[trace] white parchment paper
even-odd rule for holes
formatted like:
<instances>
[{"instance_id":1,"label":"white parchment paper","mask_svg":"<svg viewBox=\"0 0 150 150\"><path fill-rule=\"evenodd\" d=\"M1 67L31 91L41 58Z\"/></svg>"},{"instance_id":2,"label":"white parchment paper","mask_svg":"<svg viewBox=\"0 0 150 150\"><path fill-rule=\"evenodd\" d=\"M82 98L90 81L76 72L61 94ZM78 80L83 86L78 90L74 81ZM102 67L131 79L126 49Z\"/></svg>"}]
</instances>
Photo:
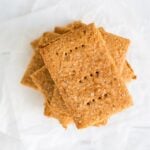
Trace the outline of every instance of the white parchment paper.
<instances>
[{"instance_id":1,"label":"white parchment paper","mask_svg":"<svg viewBox=\"0 0 150 150\"><path fill-rule=\"evenodd\" d=\"M141 6L142 4L137 1L137 7L131 7L134 3L127 1L118 0L116 1L111 0L79 1L60 0L59 2L52 1L51 5L46 6L40 1L37 2L32 9L33 12L24 16L13 19L0 24L0 146L4 149L14 149L41 150L45 149L58 150L60 149L71 150L98 150L100 149L105 150L130 149L137 146L132 140L136 130L138 139L137 141L141 139L138 133L142 133L144 141L145 134L148 138L150 136L141 129L146 127L147 131L150 124L150 79L149 81L150 73L149 69L150 63L150 53L149 49L150 37L150 18L146 11L148 7L146 3L142 13L136 10L141 10ZM63 129L55 119L50 119L43 116L43 98L41 94L36 91L23 86L19 82L24 71L31 57L32 49L29 43L44 32L52 30L57 25L63 25L75 20L82 20L87 23L95 22L97 26L103 26L108 31L130 38L131 42L127 56L128 59L138 77L137 80L128 85L134 100L134 106L127 110L119 114L113 116L110 120L107 126L97 128L93 127L81 130L77 130L74 125L70 125L67 130ZM146 142L142 142L147 149L148 141Z\"/></svg>"}]
</instances>

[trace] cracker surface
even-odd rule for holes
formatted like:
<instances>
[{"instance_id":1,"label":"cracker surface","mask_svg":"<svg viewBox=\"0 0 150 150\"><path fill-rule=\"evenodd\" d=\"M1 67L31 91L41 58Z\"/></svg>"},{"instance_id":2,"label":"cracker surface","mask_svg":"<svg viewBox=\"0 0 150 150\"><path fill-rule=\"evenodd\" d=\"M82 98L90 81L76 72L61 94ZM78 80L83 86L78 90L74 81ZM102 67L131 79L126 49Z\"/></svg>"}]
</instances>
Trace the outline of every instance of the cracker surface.
<instances>
[{"instance_id":1,"label":"cracker surface","mask_svg":"<svg viewBox=\"0 0 150 150\"><path fill-rule=\"evenodd\" d=\"M119 73L116 68L113 60L110 56L108 52L101 34L93 25L89 25L75 30L60 36L60 38L56 41L52 42L46 47L40 50L42 56L47 68L51 74L52 78L54 81L67 106L70 110L69 111L73 116L73 118L78 128L82 128L91 125L93 125L103 119L131 105L132 101L127 89L125 85L118 75Z\"/></svg>"}]
</instances>

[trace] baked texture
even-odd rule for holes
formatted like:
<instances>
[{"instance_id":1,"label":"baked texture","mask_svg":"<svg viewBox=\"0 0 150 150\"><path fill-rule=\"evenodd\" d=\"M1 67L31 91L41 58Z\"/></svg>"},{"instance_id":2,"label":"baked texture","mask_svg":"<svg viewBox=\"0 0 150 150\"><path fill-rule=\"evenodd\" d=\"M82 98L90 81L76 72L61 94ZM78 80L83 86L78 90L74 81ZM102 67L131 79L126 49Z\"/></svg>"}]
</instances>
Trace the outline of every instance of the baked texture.
<instances>
[{"instance_id":1,"label":"baked texture","mask_svg":"<svg viewBox=\"0 0 150 150\"><path fill-rule=\"evenodd\" d=\"M105 31L104 30L103 28L99 28L100 31L106 43L107 48L109 51L112 57L114 58L115 64L118 69L118 70L121 75L124 66L126 53L128 49L129 43L130 43L129 39L124 38Z\"/></svg>"},{"instance_id":2,"label":"baked texture","mask_svg":"<svg viewBox=\"0 0 150 150\"><path fill-rule=\"evenodd\" d=\"M131 80L131 79L135 79L135 75L134 72L131 67L127 61L126 59L125 61L126 56L125 58L130 42L130 40L119 36L111 33L106 32L103 28L99 28L100 32L101 32L104 39L106 43L106 45L109 51L115 62L116 66L118 69L121 75L122 79L126 82L132 81Z\"/></svg>"},{"instance_id":3,"label":"baked texture","mask_svg":"<svg viewBox=\"0 0 150 150\"><path fill-rule=\"evenodd\" d=\"M44 66L44 64L41 56L39 52L39 47L44 46L49 42L47 41L54 40L57 38L58 34L56 33L52 33L48 32L47 34L47 32L43 34L43 36L35 40L31 43L32 47L36 50L33 53L33 55L22 78L21 81L22 84L32 88L37 89L36 85L33 82L31 78L31 74L38 70L39 69ZM48 33L48 37L47 35Z\"/></svg>"},{"instance_id":4,"label":"baked texture","mask_svg":"<svg viewBox=\"0 0 150 150\"><path fill-rule=\"evenodd\" d=\"M36 87L32 81L32 80L30 77L31 74L42 67L44 65L41 56L40 56L38 51L40 47L42 47L46 46L49 42L50 41L56 40L58 36L60 34L63 34L68 32L73 29L76 29L82 26L85 26L85 24L84 24L79 21L76 21L70 24L65 27L55 27L55 32L57 33L49 32L45 32L41 37L37 39L30 43L35 51L33 56L27 68L21 81L21 83L27 86L34 88L36 88ZM122 75L122 79L126 82L128 82L132 79L135 79L136 77L131 67L127 61L124 64L125 58L125 54L127 50L129 44L129 40L125 38L119 36L106 32L103 28L99 28L100 32L102 33L103 37L106 42L107 47L115 62ZM57 34L58 32L59 34ZM123 71L122 69L123 67Z\"/></svg>"},{"instance_id":5,"label":"baked texture","mask_svg":"<svg viewBox=\"0 0 150 150\"><path fill-rule=\"evenodd\" d=\"M22 84L32 88L37 89L36 85L34 84L32 80L30 75L39 69L44 65L44 63L40 54L38 51L34 51L36 52L32 52L34 53L30 62L21 80L21 82Z\"/></svg>"},{"instance_id":6,"label":"baked texture","mask_svg":"<svg viewBox=\"0 0 150 150\"><path fill-rule=\"evenodd\" d=\"M130 106L132 103L131 97L124 83L119 76L119 71L116 69L115 64L108 52L101 34L93 25L88 25L77 29L60 36L56 41L50 42L48 46L41 49L40 52L43 58L44 62L52 77L65 103L69 109L69 113L71 113L75 122L77 127L81 128L96 124L97 122L101 121L114 113L118 112L125 108Z\"/></svg>"},{"instance_id":7,"label":"baked texture","mask_svg":"<svg viewBox=\"0 0 150 150\"><path fill-rule=\"evenodd\" d=\"M31 77L33 81L38 88L44 95L46 100L44 113L46 116L50 116L58 119L63 126L63 127L67 127L68 124L72 122L72 118L68 112L68 109L67 109L65 104L58 91L48 71L44 65L42 68L32 74Z\"/></svg>"},{"instance_id":8,"label":"baked texture","mask_svg":"<svg viewBox=\"0 0 150 150\"><path fill-rule=\"evenodd\" d=\"M43 94L45 98L45 103L44 114L47 116L57 118L62 125L62 126L66 128L68 124L73 122L72 117L68 111L68 109L65 104L62 98L49 73L46 67L44 65L43 67L35 72L31 75L32 80L34 83ZM102 125L106 124L107 120L106 119L96 124L97 125Z\"/></svg>"},{"instance_id":9,"label":"baked texture","mask_svg":"<svg viewBox=\"0 0 150 150\"><path fill-rule=\"evenodd\" d=\"M43 67L38 70L31 75L31 77L33 81L37 86L40 91L42 91L42 92L45 96L47 98L51 98L53 94L53 90L55 85L52 79L51 78L51 77L48 71L44 65ZM40 86L41 85L43 86Z\"/></svg>"},{"instance_id":10,"label":"baked texture","mask_svg":"<svg viewBox=\"0 0 150 150\"><path fill-rule=\"evenodd\" d=\"M67 117L71 115L66 110L65 113L67 113L66 117L62 117L63 112L66 108L65 104L58 91L56 86L53 86L53 82L48 72L45 67L39 69L41 65L37 65L36 67L36 64L43 64L43 61L38 51L40 47L46 47L49 42L50 41L54 41L58 38L58 34L49 32L45 32L41 37L35 40L31 43L32 47L35 49L35 53L26 72L22 83L28 86L35 88L39 88L41 92L45 95L45 100L46 98L44 113L47 116L49 116L57 118L64 127L67 127L67 124L71 122L71 117ZM106 46L108 42L110 42L108 48L109 51L112 56L119 55L118 53L120 53L120 55L126 51L129 43L129 40L110 33L107 33L103 28L99 28L100 32L103 33L103 38L105 38ZM85 25L79 21L67 25L66 27L57 27L55 28L55 32L62 34L69 32L71 30L76 29L82 26L86 26ZM128 81L135 77L133 70L127 62L125 62L122 73L122 76L123 80ZM47 86L41 82L39 81L45 79L45 77L49 79L46 80L51 80ZM108 119L104 119L104 121L100 121L99 123L96 123L96 125L106 124L107 120ZM117 60L114 56L114 60L116 64ZM31 73L33 75L33 79L30 78ZM51 94L55 89L55 94ZM59 97L61 101L56 101ZM49 89L51 89L51 92L49 92ZM50 101L51 103L53 105L50 105ZM57 108L53 106L58 106ZM119 42L119 47L118 45ZM59 102L58 104L56 103ZM57 105L60 104L62 105Z\"/></svg>"},{"instance_id":11,"label":"baked texture","mask_svg":"<svg viewBox=\"0 0 150 150\"><path fill-rule=\"evenodd\" d=\"M107 49L109 50L110 54L113 58L118 69L122 77L122 78L125 82L129 82L131 79L135 79L136 76L135 75L133 70L127 61L125 61L125 57L128 49L129 43L130 45L130 40L126 38L120 36L107 32L101 27L100 26L99 30L101 33L106 43ZM86 26L81 21L77 21L64 27L55 27L55 33L62 34L66 33L72 29L76 29L82 26Z\"/></svg>"}]
</instances>

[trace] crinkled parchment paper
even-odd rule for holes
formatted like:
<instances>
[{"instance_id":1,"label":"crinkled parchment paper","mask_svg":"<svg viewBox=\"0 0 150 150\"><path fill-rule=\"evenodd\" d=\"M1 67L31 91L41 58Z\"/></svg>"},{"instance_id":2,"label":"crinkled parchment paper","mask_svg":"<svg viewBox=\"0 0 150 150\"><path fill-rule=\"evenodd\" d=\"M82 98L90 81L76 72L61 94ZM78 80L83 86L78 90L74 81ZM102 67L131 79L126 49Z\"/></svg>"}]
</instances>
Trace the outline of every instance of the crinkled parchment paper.
<instances>
[{"instance_id":1,"label":"crinkled parchment paper","mask_svg":"<svg viewBox=\"0 0 150 150\"><path fill-rule=\"evenodd\" d=\"M119 0L114 1L112 0L101 0L89 1L91 0L75 1L59 0L58 3L52 1L52 5L44 5L40 0L34 7L32 13L13 19L4 22L0 24L0 146L4 149L19 149L32 150L61 150L62 148L66 150L100 150L112 150L129 149L137 147L133 140L134 136L136 132L138 145L141 138L138 133L142 133L143 137L150 137L150 132L146 132L150 126L150 105L150 45L150 16L146 14L147 4L145 8L138 0L136 6L134 6L135 0L134 2ZM134 81L128 85L133 96L134 104L131 108L112 117L107 125L103 127L92 127L81 130L77 130L74 125L70 125L67 130L63 129L59 123L54 119L47 118L43 114L43 98L41 94L36 91L23 86L19 82L24 71L31 57L32 51L30 44L30 42L43 33L43 32L52 30L57 25L64 25L75 20L82 20L87 23L95 22L97 26L103 26L108 31L130 38L131 42L127 56L128 59L138 77L136 81ZM141 143L146 147L149 143L145 141Z\"/></svg>"}]
</instances>

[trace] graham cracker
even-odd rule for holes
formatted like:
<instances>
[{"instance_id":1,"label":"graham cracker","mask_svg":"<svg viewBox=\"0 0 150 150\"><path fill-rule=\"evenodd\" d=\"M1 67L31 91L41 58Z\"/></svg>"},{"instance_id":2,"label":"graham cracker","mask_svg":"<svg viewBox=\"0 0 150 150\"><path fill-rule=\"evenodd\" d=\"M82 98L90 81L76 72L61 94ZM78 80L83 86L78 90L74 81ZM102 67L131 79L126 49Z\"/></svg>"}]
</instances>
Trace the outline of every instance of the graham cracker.
<instances>
[{"instance_id":1,"label":"graham cracker","mask_svg":"<svg viewBox=\"0 0 150 150\"><path fill-rule=\"evenodd\" d=\"M42 90L42 92L45 96L47 98L51 98L53 94L53 90L55 85L52 79L51 78L50 74L49 73L45 66L44 66L38 70L31 75L31 78L36 85L41 92ZM41 84L42 86L42 87L40 86Z\"/></svg>"},{"instance_id":2,"label":"graham cracker","mask_svg":"<svg viewBox=\"0 0 150 150\"><path fill-rule=\"evenodd\" d=\"M102 37L99 31L92 25L88 25L77 29L60 36L60 38L55 41L51 42L48 46L41 49L40 52L43 58L45 64L50 73L52 78L55 82L55 83L69 110L72 115L77 127L81 128L96 124L98 122L109 116L130 106L132 102L131 98L125 85L118 75L119 73L116 68L114 63L108 52Z\"/></svg>"},{"instance_id":3,"label":"graham cracker","mask_svg":"<svg viewBox=\"0 0 150 150\"><path fill-rule=\"evenodd\" d=\"M128 82L132 79L135 79L135 75L133 70L127 61L125 61L125 56L128 49L129 43L130 45L130 40L126 38L120 36L107 32L101 27L100 26L99 30L101 33L106 43L107 47L108 51L109 49L110 54L113 58L118 69L119 70L123 80L126 82ZM63 34L67 32L72 28L75 29L80 27L86 24L84 24L79 21L76 22L71 24L70 24L65 27L55 27L55 30L54 30L56 33Z\"/></svg>"},{"instance_id":4,"label":"graham cracker","mask_svg":"<svg viewBox=\"0 0 150 150\"><path fill-rule=\"evenodd\" d=\"M57 27L57 28L55 28L55 30L58 29L58 31L56 31L62 34L68 32L70 29L69 28L72 28L75 29L83 25L81 24L81 22L75 22L76 23L71 24L64 28L64 27L63 28ZM43 41L47 41L48 42L48 40L44 40L44 38L48 39L49 34L48 33L44 34L45 35L45 37L43 37ZM100 124L105 124L106 123L106 120L102 122L100 122ZM41 44L43 43L41 42ZM45 107L47 107L46 105ZM60 31L61 31L61 32ZM107 34L107 33L106 33ZM47 37L46 36L47 36ZM116 37L117 37L117 36ZM41 38L42 39L42 38ZM51 40L51 39L50 39ZM115 42L115 41L114 41ZM45 42L46 43L46 42ZM42 85L41 85L42 86ZM62 100L63 101L63 100Z\"/></svg>"},{"instance_id":5,"label":"graham cracker","mask_svg":"<svg viewBox=\"0 0 150 150\"><path fill-rule=\"evenodd\" d=\"M46 99L45 110L44 114L48 116L50 116L58 119L63 126L63 127L67 127L68 124L72 122L72 118L68 112L68 109L67 109L65 104L58 91L48 71L44 65L43 67L31 75L31 77L33 81L38 88L44 95Z\"/></svg>"},{"instance_id":6,"label":"graham cracker","mask_svg":"<svg viewBox=\"0 0 150 150\"><path fill-rule=\"evenodd\" d=\"M109 45L109 49L110 53L112 56L113 57L116 55L120 56L118 57L123 59L125 53L126 53L128 45L129 45L129 40L125 38L106 32L102 27L98 30L100 30L100 32L102 32L106 41L106 46L108 42L110 42ZM81 21L78 21L67 25L68 26L62 27L55 27L55 32L61 34L63 34L70 31L72 29L76 29L86 24L81 23ZM128 65L127 64L127 60L124 65L123 71L122 73L122 77L125 82L129 81L135 77L134 73L130 66ZM117 63L117 59L115 60L116 64L117 65L118 65ZM107 122L106 121L102 122L104 123L100 122L103 124ZM123 62L121 59L120 62ZM48 34L47 35L48 37Z\"/></svg>"},{"instance_id":7,"label":"graham cracker","mask_svg":"<svg viewBox=\"0 0 150 150\"><path fill-rule=\"evenodd\" d=\"M55 87L53 92L53 96L50 102L50 104L51 108L54 113L54 117L59 119L57 120L60 120L60 123L65 127L67 127L68 124L73 122L72 116L71 115L68 110L68 109L65 104L60 94L59 93L59 92L56 86Z\"/></svg>"},{"instance_id":8,"label":"graham cracker","mask_svg":"<svg viewBox=\"0 0 150 150\"><path fill-rule=\"evenodd\" d=\"M120 73L121 75L124 66L126 53L128 49L129 43L130 43L129 39L124 38L117 35L115 35L111 33L106 32L103 28L99 28L100 31L106 43L107 48L109 51L111 55L114 59L116 66L118 69L118 70Z\"/></svg>"},{"instance_id":9,"label":"graham cracker","mask_svg":"<svg viewBox=\"0 0 150 150\"><path fill-rule=\"evenodd\" d=\"M55 36L51 36L51 33L47 32L45 33L44 33L42 37L32 42L32 47L37 50L40 48L38 47L46 46L49 41L54 40L52 39L56 37ZM55 28L55 32L63 34L64 33L68 32L69 30L78 28L81 26L83 26L83 22L81 25L81 22L75 22L73 23L68 25L64 28L63 26L63 28L57 27ZM48 115L49 117L49 110L50 110L48 105L46 102L45 109L45 115ZM105 121L99 123L101 124L105 124L106 123L106 119ZM131 76L128 76L128 79L130 79L129 77ZM48 97L47 100L50 100ZM41 60L42 62L42 59Z\"/></svg>"},{"instance_id":10,"label":"graham cracker","mask_svg":"<svg viewBox=\"0 0 150 150\"><path fill-rule=\"evenodd\" d=\"M32 74L31 77L34 83L43 94L44 94L46 102L45 101L45 105L44 114L47 116L53 117L58 119L62 125L62 126L66 128L68 124L72 122L73 121L71 116L70 115L68 111L68 109L65 104L56 86L55 86L53 81L48 71L44 65L43 67ZM107 120L103 120L98 124L96 125L105 124L106 124Z\"/></svg>"},{"instance_id":11,"label":"graham cracker","mask_svg":"<svg viewBox=\"0 0 150 150\"><path fill-rule=\"evenodd\" d=\"M103 37L105 40L109 50L116 63L116 65L120 68L120 72L122 69L123 63L124 65L122 73L122 77L124 81L130 81L131 79L135 79L135 75L130 65L122 62L124 62L124 60L123 59L129 43L129 40L118 36L110 33L105 32L103 28L100 28L100 32L102 33ZM69 31L69 30L78 28L84 25L86 25L78 21L77 21L70 24L65 27L55 27L55 32L57 33L45 32L43 35L43 36L33 41L31 44L34 49L38 51L39 47L42 47L47 45L49 41L53 40L59 35L56 33L63 34ZM34 88L36 88L30 77L31 74L42 67L40 66L43 66L43 61L41 58L41 57L38 52L36 53L36 51L33 57L29 64L21 81L21 83L27 86Z\"/></svg>"},{"instance_id":12,"label":"graham cracker","mask_svg":"<svg viewBox=\"0 0 150 150\"><path fill-rule=\"evenodd\" d=\"M48 32L44 33L42 37L38 38L38 39L33 41L31 44L32 46L35 50L33 53L34 53L32 57L24 74L21 80L21 82L22 84L32 88L37 89L37 88L33 82L30 76L33 73L39 69L43 66L44 66L44 64L41 56L38 50L39 50L39 47L44 46L46 45L48 41L52 40L56 40L54 39L59 35L56 33L51 33L49 32L47 33ZM47 35L48 33L48 37Z\"/></svg>"}]
</instances>

